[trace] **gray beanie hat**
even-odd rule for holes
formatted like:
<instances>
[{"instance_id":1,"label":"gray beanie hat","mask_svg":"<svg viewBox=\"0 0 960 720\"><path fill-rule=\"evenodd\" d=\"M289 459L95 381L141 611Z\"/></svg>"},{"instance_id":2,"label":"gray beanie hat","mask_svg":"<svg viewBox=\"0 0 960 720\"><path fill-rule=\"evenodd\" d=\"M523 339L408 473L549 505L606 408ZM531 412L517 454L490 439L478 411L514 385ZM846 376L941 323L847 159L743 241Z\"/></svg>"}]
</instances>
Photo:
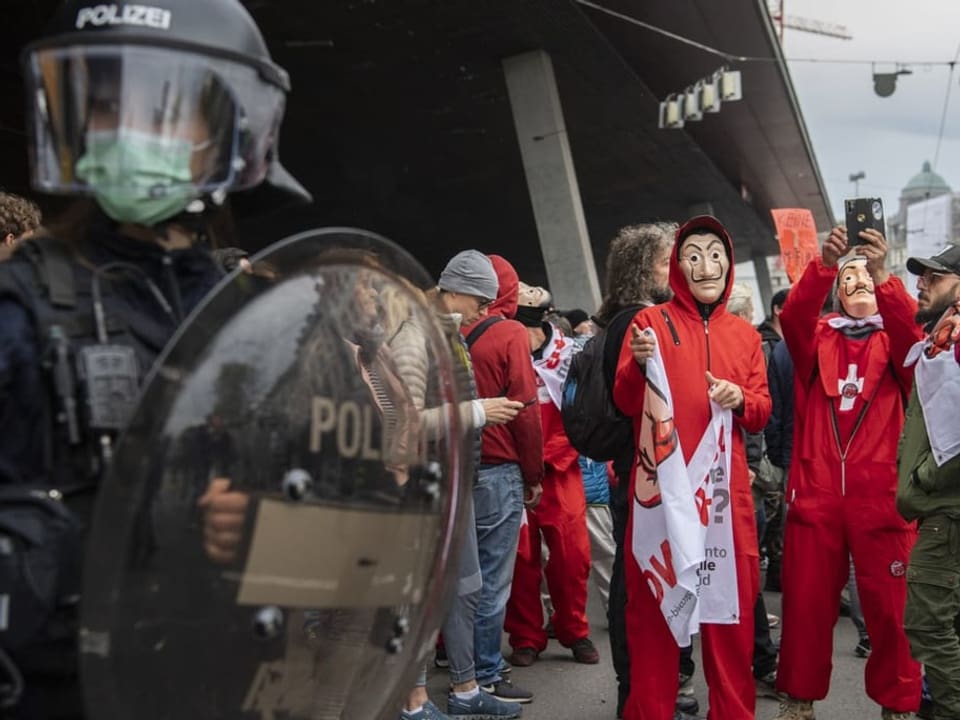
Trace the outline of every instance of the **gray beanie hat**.
<instances>
[{"instance_id":1,"label":"gray beanie hat","mask_svg":"<svg viewBox=\"0 0 960 720\"><path fill-rule=\"evenodd\" d=\"M441 274L437 286L443 290L476 296L492 301L497 297L499 281L491 261L486 255L476 250L466 250L455 255L448 263Z\"/></svg>"}]
</instances>

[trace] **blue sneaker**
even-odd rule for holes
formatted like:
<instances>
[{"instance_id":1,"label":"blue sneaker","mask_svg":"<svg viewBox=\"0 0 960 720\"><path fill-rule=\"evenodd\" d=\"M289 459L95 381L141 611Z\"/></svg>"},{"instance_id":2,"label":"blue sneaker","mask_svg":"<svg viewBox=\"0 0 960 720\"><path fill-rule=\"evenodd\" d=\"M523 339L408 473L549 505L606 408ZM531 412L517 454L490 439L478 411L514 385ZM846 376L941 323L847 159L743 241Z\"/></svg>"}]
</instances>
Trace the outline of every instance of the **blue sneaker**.
<instances>
[{"instance_id":1,"label":"blue sneaker","mask_svg":"<svg viewBox=\"0 0 960 720\"><path fill-rule=\"evenodd\" d=\"M414 712L402 711L400 716L401 720L450 720L449 716L441 712L437 706L428 700L425 703L421 710Z\"/></svg>"},{"instance_id":2,"label":"blue sneaker","mask_svg":"<svg viewBox=\"0 0 960 720\"><path fill-rule=\"evenodd\" d=\"M522 714L522 707L517 703L503 701L486 692L480 691L473 697L467 700L458 698L453 692L448 695L447 712L451 718L462 718L468 720L499 720L520 718Z\"/></svg>"}]
</instances>

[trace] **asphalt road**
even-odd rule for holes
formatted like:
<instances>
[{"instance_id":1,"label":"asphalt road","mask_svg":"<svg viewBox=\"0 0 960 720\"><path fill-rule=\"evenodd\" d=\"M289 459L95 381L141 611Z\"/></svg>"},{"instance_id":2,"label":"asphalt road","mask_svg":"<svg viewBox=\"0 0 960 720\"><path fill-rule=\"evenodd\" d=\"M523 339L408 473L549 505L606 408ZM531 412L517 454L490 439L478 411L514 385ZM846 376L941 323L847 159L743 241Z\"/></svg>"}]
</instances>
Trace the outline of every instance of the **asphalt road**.
<instances>
[{"instance_id":1,"label":"asphalt road","mask_svg":"<svg viewBox=\"0 0 960 720\"><path fill-rule=\"evenodd\" d=\"M610 659L608 634L603 610L595 590L591 584L588 612L591 621L592 637L601 653L601 663L593 666L575 664L569 651L553 641L532 667L513 669L514 683L536 693L534 702L524 707L524 720L614 720L616 709L616 683ZM853 650L857 643L857 633L849 618L841 617L835 629L832 680L829 696L814 706L818 720L865 720L880 717L880 707L865 695L863 676L865 660L855 656ZM428 684L430 695L441 709L445 708L447 680L445 671L432 669ZM702 717L707 713L707 691L699 666L699 648L696 649L698 672L694 680L696 695L700 702ZM775 700L758 698L756 720L770 720L777 714L778 704ZM777 593L764 593L769 612L779 615L781 596ZM504 649L508 654L509 646L504 643ZM775 640L778 630L773 630Z\"/></svg>"}]
</instances>

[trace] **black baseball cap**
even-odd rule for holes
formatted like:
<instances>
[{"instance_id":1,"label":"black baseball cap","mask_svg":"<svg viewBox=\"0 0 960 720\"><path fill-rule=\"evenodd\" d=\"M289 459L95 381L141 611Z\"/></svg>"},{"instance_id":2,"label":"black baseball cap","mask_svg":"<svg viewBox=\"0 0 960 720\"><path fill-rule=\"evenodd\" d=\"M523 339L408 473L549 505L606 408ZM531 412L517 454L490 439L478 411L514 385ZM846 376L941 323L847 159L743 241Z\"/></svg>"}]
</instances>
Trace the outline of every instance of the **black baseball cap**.
<instances>
[{"instance_id":1,"label":"black baseball cap","mask_svg":"<svg viewBox=\"0 0 960 720\"><path fill-rule=\"evenodd\" d=\"M921 275L928 269L935 272L950 273L960 276L960 246L950 244L936 255L930 258L909 258L906 264L907 270L914 275Z\"/></svg>"},{"instance_id":2,"label":"black baseball cap","mask_svg":"<svg viewBox=\"0 0 960 720\"><path fill-rule=\"evenodd\" d=\"M582 309L577 308L572 310L561 313L570 323L573 328L575 328L581 323L590 319L588 313Z\"/></svg>"}]
</instances>

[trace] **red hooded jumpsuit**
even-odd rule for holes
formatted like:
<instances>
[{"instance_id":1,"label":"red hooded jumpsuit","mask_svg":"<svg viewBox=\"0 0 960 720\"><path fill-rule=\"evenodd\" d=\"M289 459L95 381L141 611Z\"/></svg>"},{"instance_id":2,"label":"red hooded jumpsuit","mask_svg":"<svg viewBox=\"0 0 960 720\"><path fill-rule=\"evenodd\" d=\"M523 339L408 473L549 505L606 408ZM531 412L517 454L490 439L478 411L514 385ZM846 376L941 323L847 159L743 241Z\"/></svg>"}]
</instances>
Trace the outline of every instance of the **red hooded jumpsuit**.
<instances>
[{"instance_id":1,"label":"red hooded jumpsuit","mask_svg":"<svg viewBox=\"0 0 960 720\"><path fill-rule=\"evenodd\" d=\"M915 539L915 527L902 519L895 508L897 446L904 419L904 403L911 389L912 369L902 365L912 339L920 339L913 318L917 306L895 276L875 288L878 307L888 329L850 335L827 324L836 314L820 317L820 310L837 277L837 268L828 268L816 257L790 293L781 317L784 337L795 365L795 439L788 484L783 566L783 626L777 687L794 698L814 701L827 696L831 670L833 631L838 615L840 594L849 576L848 554L852 554L860 600L873 651L865 666L867 695L882 706L901 713L917 710L920 694L920 674L902 627L906 592L905 566Z\"/></svg>"},{"instance_id":2,"label":"red hooded jumpsuit","mask_svg":"<svg viewBox=\"0 0 960 720\"><path fill-rule=\"evenodd\" d=\"M741 386L745 400L741 411L735 411L730 488L741 622L734 625L706 624L701 626L704 674L709 686L710 719L715 720L741 720L754 717L755 685L752 669L754 624L752 611L759 591L759 567L755 517L743 437L737 426L753 433L763 430L771 410L760 336L748 322L726 312L726 301L734 279L732 241L715 219L715 229L702 227L703 218L692 220L679 229L670 264L670 285L675 295L669 302L639 311L633 321L641 328L654 329L671 388L676 428L688 463L711 419L705 371ZM627 557L625 568L627 591L626 621L631 675L630 694L624 709L623 720L672 720L678 688L679 649L635 560L630 555L634 506L631 502L627 533ZM726 287L718 304L704 309L693 297L678 262L681 243L693 225L698 232L714 232L724 242L731 262ZM639 435L646 376L632 356L629 331L620 352L613 397L620 410L633 418L635 432ZM635 457L632 476L636 473L637 461Z\"/></svg>"},{"instance_id":3,"label":"red hooded jumpsuit","mask_svg":"<svg viewBox=\"0 0 960 720\"><path fill-rule=\"evenodd\" d=\"M543 612L540 594L541 578L545 574L554 612L551 621L557 640L567 648L590 634L586 613L587 587L590 570L590 542L586 522L586 501L578 453L570 444L563 427L561 415L538 374L538 401L543 429L545 474L541 501L535 509L527 511L528 525L522 528L505 625L513 648L532 648L539 653L547 647L548 639L543 622ZM546 568L542 567L540 533L550 550Z\"/></svg>"}]
</instances>

